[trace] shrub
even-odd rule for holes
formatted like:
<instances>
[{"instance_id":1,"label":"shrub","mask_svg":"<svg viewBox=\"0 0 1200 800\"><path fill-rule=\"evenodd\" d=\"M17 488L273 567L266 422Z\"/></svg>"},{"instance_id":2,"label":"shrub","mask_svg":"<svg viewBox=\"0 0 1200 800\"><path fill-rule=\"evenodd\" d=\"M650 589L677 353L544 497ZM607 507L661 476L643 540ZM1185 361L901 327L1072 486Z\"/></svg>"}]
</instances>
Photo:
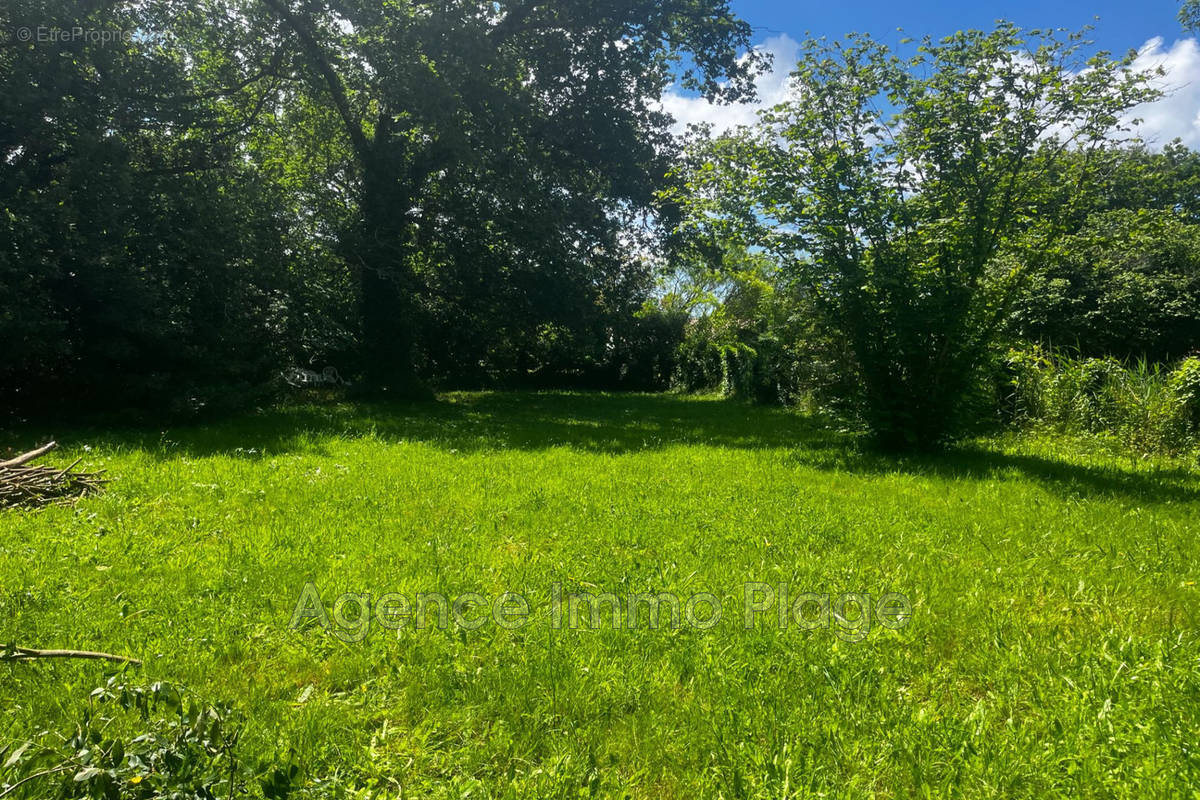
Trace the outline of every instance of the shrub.
<instances>
[{"instance_id":1,"label":"shrub","mask_svg":"<svg viewBox=\"0 0 1200 800\"><path fill-rule=\"evenodd\" d=\"M242 757L238 747L242 730L240 716L225 704L200 704L173 685L158 682L148 686L124 685L114 675L101 687L94 690L72 731L46 730L35 740L0 754L4 759L0 774L0 794L61 800L126 798L130 800L213 800L217 797L244 796L249 786L256 785L264 798L286 798L292 791L299 772L297 765L253 764Z\"/></svg>"},{"instance_id":2,"label":"shrub","mask_svg":"<svg viewBox=\"0 0 1200 800\"><path fill-rule=\"evenodd\" d=\"M1005 362L1009 391L1002 404L1003 416L1019 424L1043 424L1057 429L1111 435L1129 449L1139 453L1179 454L1200 445L1200 358L1188 358L1171 371L1143 359L1126 366L1113 358L1077 359L1036 348L1010 352Z\"/></svg>"},{"instance_id":3,"label":"shrub","mask_svg":"<svg viewBox=\"0 0 1200 800\"><path fill-rule=\"evenodd\" d=\"M712 391L722 385L724 364L716 327L712 314L687 321L682 339L677 347L672 382L674 387L689 392Z\"/></svg>"},{"instance_id":4,"label":"shrub","mask_svg":"<svg viewBox=\"0 0 1200 800\"><path fill-rule=\"evenodd\" d=\"M1002 417L1021 423L1050 419L1050 410L1054 405L1047 396L1050 382L1048 375L1054 371L1054 363L1040 347L1035 346L1028 350L1013 350L1008 353L1004 365L1010 390L1000 398L1002 405Z\"/></svg>"},{"instance_id":5,"label":"shrub","mask_svg":"<svg viewBox=\"0 0 1200 800\"><path fill-rule=\"evenodd\" d=\"M1074 346L1087 356L1112 355L1122 359L1144 357L1157 362L1174 361L1200 345L1200 227L1173 210L1121 210L1093 214L1079 232L1060 241L1044 265L1034 267L1015 302L1011 320L1014 334L1021 339Z\"/></svg>"},{"instance_id":6,"label":"shrub","mask_svg":"<svg viewBox=\"0 0 1200 800\"><path fill-rule=\"evenodd\" d=\"M1177 409L1177 423L1180 427L1180 432L1187 436L1200 437L1200 357L1192 356L1181 362L1169 377L1170 390Z\"/></svg>"}]
</instances>

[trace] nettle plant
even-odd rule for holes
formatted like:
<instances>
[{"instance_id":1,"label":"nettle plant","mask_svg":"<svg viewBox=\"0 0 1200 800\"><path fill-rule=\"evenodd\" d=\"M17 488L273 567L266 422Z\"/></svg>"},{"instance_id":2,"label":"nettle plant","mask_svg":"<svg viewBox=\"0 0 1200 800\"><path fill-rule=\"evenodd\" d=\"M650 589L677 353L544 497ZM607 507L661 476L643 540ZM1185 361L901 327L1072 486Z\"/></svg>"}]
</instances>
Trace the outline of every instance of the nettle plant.
<instances>
[{"instance_id":1,"label":"nettle plant","mask_svg":"<svg viewBox=\"0 0 1200 800\"><path fill-rule=\"evenodd\" d=\"M0 750L0 796L100 800L131 799L211 800L242 796L254 785L265 799L289 796L300 769L296 765L253 764L240 757L238 746L243 722L229 705L200 703L173 685L157 682L147 686L121 684L118 674L93 691L73 731L46 730L29 742Z\"/></svg>"},{"instance_id":2,"label":"nettle plant","mask_svg":"<svg viewBox=\"0 0 1200 800\"><path fill-rule=\"evenodd\" d=\"M703 154L686 162L686 225L707 236L714 231L772 251L789 264L827 330L847 343L847 369L861 388L860 413L882 444L903 447L935 444L952 435L1024 274L1047 256L1072 217L1079 186L1040 180L1068 156L1084 165L1071 173L1081 183L1088 179L1088 155L1110 145L1128 128L1127 111L1158 96L1150 74L1130 71L1132 55L1117 59L1104 52L1087 56L1086 32L1024 30L1004 22L993 32L967 31L936 41L925 38L907 58L862 34L841 41L809 40L792 78L791 99L761 114L758 125L702 144Z\"/></svg>"}]
</instances>

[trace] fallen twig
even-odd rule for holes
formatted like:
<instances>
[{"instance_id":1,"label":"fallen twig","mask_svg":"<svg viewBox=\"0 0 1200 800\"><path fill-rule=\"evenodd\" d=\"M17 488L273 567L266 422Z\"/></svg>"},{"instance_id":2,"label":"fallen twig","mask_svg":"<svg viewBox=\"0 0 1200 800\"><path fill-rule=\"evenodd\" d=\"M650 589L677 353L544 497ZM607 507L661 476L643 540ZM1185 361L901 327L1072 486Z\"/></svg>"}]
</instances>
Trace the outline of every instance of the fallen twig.
<instances>
[{"instance_id":1,"label":"fallen twig","mask_svg":"<svg viewBox=\"0 0 1200 800\"><path fill-rule=\"evenodd\" d=\"M135 658L101 652L64 649L37 649L18 647L13 646L9 649L0 650L0 662L61 658L69 658L112 661L119 663L127 663L137 666L141 665L142 661Z\"/></svg>"}]
</instances>

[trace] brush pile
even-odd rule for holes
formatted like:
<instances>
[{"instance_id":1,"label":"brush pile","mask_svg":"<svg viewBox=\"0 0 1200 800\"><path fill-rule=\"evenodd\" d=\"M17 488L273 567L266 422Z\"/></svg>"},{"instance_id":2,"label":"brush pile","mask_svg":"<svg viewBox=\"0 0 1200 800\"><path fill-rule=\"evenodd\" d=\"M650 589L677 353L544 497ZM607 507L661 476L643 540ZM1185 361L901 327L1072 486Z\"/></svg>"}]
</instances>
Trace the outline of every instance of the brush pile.
<instances>
[{"instance_id":1,"label":"brush pile","mask_svg":"<svg viewBox=\"0 0 1200 800\"><path fill-rule=\"evenodd\" d=\"M81 458L62 469L43 466L32 466L28 464L58 446L54 441L41 447L0 463L0 508L34 508L59 503L71 503L88 494L98 492L106 481L101 476L102 472L88 472L74 471Z\"/></svg>"}]
</instances>

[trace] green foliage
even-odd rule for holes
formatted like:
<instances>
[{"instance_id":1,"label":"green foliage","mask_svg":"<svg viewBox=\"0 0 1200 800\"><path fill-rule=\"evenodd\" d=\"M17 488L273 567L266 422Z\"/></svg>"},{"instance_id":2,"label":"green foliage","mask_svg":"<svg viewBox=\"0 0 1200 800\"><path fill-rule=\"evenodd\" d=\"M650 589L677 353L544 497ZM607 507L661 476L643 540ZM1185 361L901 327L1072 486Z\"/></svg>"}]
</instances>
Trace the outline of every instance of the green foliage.
<instances>
[{"instance_id":1,"label":"green foliage","mask_svg":"<svg viewBox=\"0 0 1200 800\"><path fill-rule=\"evenodd\" d=\"M1123 209L1173 211L1190 224L1200 224L1200 154L1176 140L1167 144L1160 150L1151 150L1143 144L1086 154L1077 154L1067 160L1068 175L1057 175L1052 179L1073 181L1080 198L1076 206L1090 213ZM1089 169L1082 163L1085 158L1093 160L1093 167Z\"/></svg>"},{"instance_id":2,"label":"green foliage","mask_svg":"<svg viewBox=\"0 0 1200 800\"><path fill-rule=\"evenodd\" d=\"M1128 366L1112 358L1073 358L1036 348L1010 352L1006 363L1011 385L1006 407L1020 424L1048 425L1060 430L1113 436L1124 448L1135 453L1178 455L1188 453L1200 445L1200 427L1197 423L1198 358L1186 358L1171 371L1142 358Z\"/></svg>"},{"instance_id":3,"label":"green foliage","mask_svg":"<svg viewBox=\"0 0 1200 800\"><path fill-rule=\"evenodd\" d=\"M421 379L451 384L508 383L554 376L620 385L658 385L663 370L644 349L667 332L636 318L652 287L652 260L632 253L655 248L645 219L675 151L667 117L654 106L677 72L685 84L716 100L746 97L764 58L749 47L750 28L721 1L498 5L486 2L293 4L285 0L175 1L84 6L60 0L17 0L0 10L3 29L137 31L118 41L8 41L0 51L0 78L9 89L0 100L0 337L17 351L0 369L0 381L20 388L4 401L44 411L96 389L88 404L188 412L254 403L282 367L334 364L361 386L422 394ZM625 353L638 364L614 364Z\"/></svg>"},{"instance_id":4,"label":"green foliage","mask_svg":"<svg viewBox=\"0 0 1200 800\"><path fill-rule=\"evenodd\" d=\"M615 380L610 380L606 385L641 391L660 391L670 387L676 362L675 354L683 339L688 320L683 314L648 305L632 317L632 323L614 331L611 347L606 354L605 365L609 373L616 371Z\"/></svg>"},{"instance_id":5,"label":"green foliage","mask_svg":"<svg viewBox=\"0 0 1200 800\"><path fill-rule=\"evenodd\" d=\"M341 169L354 210L349 226L337 235L358 283L366 378L373 389L394 394L419 390L418 371L452 382L468 382L496 372L519 381L560 359L562 345L571 345L575 362L593 361L609 335L641 307L649 287L648 263L630 255L629 232L639 228L674 154L666 116L654 107L679 64L682 83L715 99L736 100L748 94L763 57L749 49L750 28L721 0L664 3L642 0L614 5L583 2L500 4L468 0L413 6L404 3L350 2L322 7L264 0L280 26L283 46L301 57L300 77L310 102L340 121ZM554 331L555 352L544 352L545 331Z\"/></svg>"},{"instance_id":6,"label":"green foliage","mask_svg":"<svg viewBox=\"0 0 1200 800\"><path fill-rule=\"evenodd\" d=\"M5 5L0 22L5 29L139 31L126 41L6 42L0 53L0 78L7 88L0 103L0 206L0 337L12 350L0 368L6 404L43 413L90 407L184 412L247 405L259 397L266 377L288 362L330 351L347 321L329 295L341 291L326 254L311 243L311 231L288 207L293 198L286 186L273 185L239 145L246 128L256 120L270 75L242 84L243 76L270 58L263 43L244 47L238 63L222 39L265 37L253 19L205 13L203 5L181 3L103 4L83 12L75 3L22 1Z\"/></svg>"},{"instance_id":7,"label":"green foliage","mask_svg":"<svg viewBox=\"0 0 1200 800\"><path fill-rule=\"evenodd\" d=\"M1192 32L1200 31L1200 0L1185 0L1181 7L1179 14L1180 21L1184 28Z\"/></svg>"},{"instance_id":8,"label":"green foliage","mask_svg":"<svg viewBox=\"0 0 1200 800\"><path fill-rule=\"evenodd\" d=\"M720 391L725 396L765 403L789 403L796 400L802 388L797 349L803 344L790 325L789 304L783 298L789 287L772 259L760 252L750 252L736 243L726 242L700 253L694 248L678 261L662 303L690 317L675 355L673 384L686 391Z\"/></svg>"},{"instance_id":9,"label":"green foliage","mask_svg":"<svg viewBox=\"0 0 1200 800\"><path fill-rule=\"evenodd\" d=\"M1005 22L993 32L964 31L940 41L924 40L912 58L901 58L864 35L839 42L809 41L794 76L793 99L764 114L757 128L718 140L684 164L688 193L680 198L691 210L683 236L729 236L770 249L793 264L830 334L844 338L852 358L841 367L862 383L862 415L884 445L932 445L953 434L1025 268L1039 257L1071 217L1070 200L1047 214L1045 187L1032 176L1070 152L1088 151L1107 145L1122 111L1155 96L1145 76L1128 72L1129 59L1112 59L1105 53L1084 57L1082 35L1022 30Z\"/></svg>"},{"instance_id":10,"label":"green foliage","mask_svg":"<svg viewBox=\"0 0 1200 800\"><path fill-rule=\"evenodd\" d=\"M1111 355L1122 359L1144 357L1155 362L1166 362L1200 349L1200 225L1186 222L1180 214L1169 210L1116 210L1092 214L1079 232L1060 239L1054 253L1027 281L1014 305L1011 330L1022 338L1055 346L1073 347L1087 356Z\"/></svg>"},{"instance_id":11,"label":"green foliage","mask_svg":"<svg viewBox=\"0 0 1200 800\"><path fill-rule=\"evenodd\" d=\"M728 346L722 342L724 331L717 329L712 315L705 315L699 318L687 320L682 341L678 345L671 384L684 391L693 392L713 391L722 385L723 373L722 349Z\"/></svg>"},{"instance_id":12,"label":"green foliage","mask_svg":"<svg viewBox=\"0 0 1200 800\"><path fill-rule=\"evenodd\" d=\"M44 798L48 800L209 800L243 795L254 773L239 752L240 721L227 705L201 705L177 688L160 682L145 687L123 684L116 675L92 692L72 732L44 731L11 752L5 761L0 792L7 796ZM289 786L279 779L293 773L276 769L264 784L267 798L284 798Z\"/></svg>"},{"instance_id":13,"label":"green foliage","mask_svg":"<svg viewBox=\"0 0 1200 800\"><path fill-rule=\"evenodd\" d=\"M1200 357L1193 356L1182 361L1170 375L1169 384L1178 419L1180 423L1181 433L1200 439Z\"/></svg>"}]
</instances>

